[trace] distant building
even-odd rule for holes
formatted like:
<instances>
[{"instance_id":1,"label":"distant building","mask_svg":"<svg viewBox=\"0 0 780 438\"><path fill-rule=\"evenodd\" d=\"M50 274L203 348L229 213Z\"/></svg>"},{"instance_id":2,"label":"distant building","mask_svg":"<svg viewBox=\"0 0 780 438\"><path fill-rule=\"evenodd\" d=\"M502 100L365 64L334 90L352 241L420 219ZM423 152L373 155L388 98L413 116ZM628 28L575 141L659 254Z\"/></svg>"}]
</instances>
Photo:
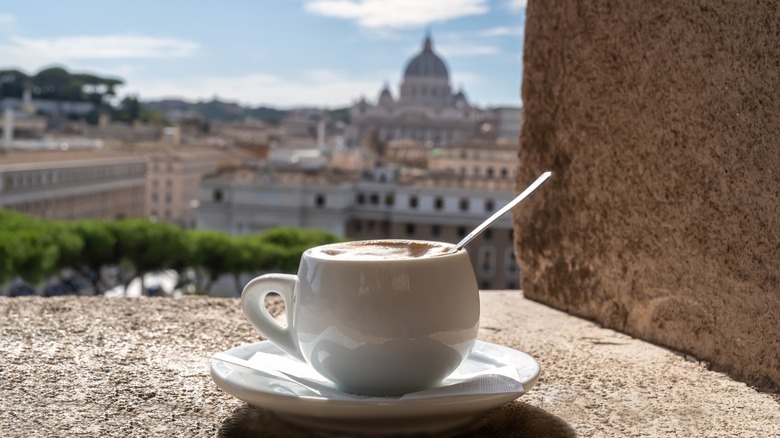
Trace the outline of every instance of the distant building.
<instances>
[{"instance_id":1,"label":"distant building","mask_svg":"<svg viewBox=\"0 0 780 438\"><path fill-rule=\"evenodd\" d=\"M197 227L220 230L237 235L260 232L280 225L321 229L353 239L399 238L434 240L456 243L476 226L513 197L513 182L509 179L467 179L456 177L434 177L421 173L400 174L392 168L379 168L364 171L362 175L349 174L290 172L265 167L226 170L205 178L201 185ZM519 272L514 258L511 220L506 215L468 247L481 289L518 288Z\"/></svg>"},{"instance_id":2,"label":"distant building","mask_svg":"<svg viewBox=\"0 0 780 438\"><path fill-rule=\"evenodd\" d=\"M435 53L431 36L426 36L421 51L406 64L398 96L394 97L387 85L381 90L376 103L369 103L364 97L350 108L350 122L346 134L346 146L359 147L372 142L387 142L400 139L411 139L430 146L448 146L457 142L478 138L488 139L507 138L517 140L519 134L520 108L505 107L493 109L481 109L471 104L462 89L453 94L448 69L443 59Z\"/></svg>"},{"instance_id":3,"label":"distant building","mask_svg":"<svg viewBox=\"0 0 780 438\"><path fill-rule=\"evenodd\" d=\"M518 159L518 151L517 142L503 139L493 141L466 141L448 148L441 148L431 151L428 163L428 169L433 172L450 174L468 178L485 178L489 179L496 178L514 181L514 174Z\"/></svg>"},{"instance_id":4,"label":"distant building","mask_svg":"<svg viewBox=\"0 0 780 438\"><path fill-rule=\"evenodd\" d=\"M160 125L150 124L144 124L139 121L134 123L110 122L107 117L101 117L98 125L90 125L85 123L81 125L81 135L87 138L98 139L123 143L153 142L161 140L164 136L164 127Z\"/></svg>"},{"instance_id":5,"label":"distant building","mask_svg":"<svg viewBox=\"0 0 780 438\"><path fill-rule=\"evenodd\" d=\"M0 121L0 132L2 132L2 136L0 136L0 148L12 148L19 139L36 139L42 137L47 127L46 119L42 117L8 107L5 107L0 113L1 120Z\"/></svg>"},{"instance_id":6,"label":"distant building","mask_svg":"<svg viewBox=\"0 0 780 438\"><path fill-rule=\"evenodd\" d=\"M33 151L10 151L0 152L0 207L25 213L41 218L58 220L136 218L144 217L146 212L145 194L146 190L146 161L144 157L122 152L102 150L75 150L71 151L51 150Z\"/></svg>"},{"instance_id":7,"label":"distant building","mask_svg":"<svg viewBox=\"0 0 780 438\"><path fill-rule=\"evenodd\" d=\"M147 206L146 215L155 220L174 223L186 228L194 228L196 220L196 212L199 205L199 187L202 176L213 173L222 167L233 167L252 156L236 150L225 150L214 148L190 146L175 146L157 143L132 147L133 152L143 156L148 160L147 169Z\"/></svg>"},{"instance_id":8,"label":"distant building","mask_svg":"<svg viewBox=\"0 0 780 438\"><path fill-rule=\"evenodd\" d=\"M32 100L26 93L23 98L6 97L0 100L0 108L11 108L17 110L34 114L37 113L49 116L59 116L63 117L70 116L76 116L83 117L95 110L95 106L92 102L72 101L63 101L44 99L36 99Z\"/></svg>"}]
</instances>

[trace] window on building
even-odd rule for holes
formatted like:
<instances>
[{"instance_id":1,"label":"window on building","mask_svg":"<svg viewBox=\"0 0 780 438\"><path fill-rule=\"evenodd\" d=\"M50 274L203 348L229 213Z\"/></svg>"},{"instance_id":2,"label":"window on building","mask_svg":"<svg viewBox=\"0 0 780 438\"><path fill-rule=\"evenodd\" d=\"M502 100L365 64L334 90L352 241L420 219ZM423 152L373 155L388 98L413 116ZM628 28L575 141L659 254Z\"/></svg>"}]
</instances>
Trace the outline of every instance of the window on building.
<instances>
[{"instance_id":1,"label":"window on building","mask_svg":"<svg viewBox=\"0 0 780 438\"><path fill-rule=\"evenodd\" d=\"M506 286L507 289L518 289L518 287L517 282L510 280L511 281L507 281Z\"/></svg>"},{"instance_id":2,"label":"window on building","mask_svg":"<svg viewBox=\"0 0 780 438\"><path fill-rule=\"evenodd\" d=\"M478 251L478 260L477 265L478 273L484 275L495 275L496 259L496 251L494 247L490 246L481 246Z\"/></svg>"},{"instance_id":3,"label":"window on building","mask_svg":"<svg viewBox=\"0 0 780 438\"><path fill-rule=\"evenodd\" d=\"M460 157L462 159L466 159L467 157L467 152L465 150L461 150Z\"/></svg>"},{"instance_id":4,"label":"window on building","mask_svg":"<svg viewBox=\"0 0 780 438\"><path fill-rule=\"evenodd\" d=\"M465 237L467 228L464 226L459 226L457 229L458 236L462 238L463 237Z\"/></svg>"},{"instance_id":5,"label":"window on building","mask_svg":"<svg viewBox=\"0 0 780 438\"><path fill-rule=\"evenodd\" d=\"M493 212L495 208L495 205L494 200L490 199L486 199L484 205L486 213L487 212Z\"/></svg>"},{"instance_id":6,"label":"window on building","mask_svg":"<svg viewBox=\"0 0 780 438\"><path fill-rule=\"evenodd\" d=\"M368 231L372 231L376 228L375 227L376 224L374 220L368 220L367 223L367 229Z\"/></svg>"},{"instance_id":7,"label":"window on building","mask_svg":"<svg viewBox=\"0 0 780 438\"><path fill-rule=\"evenodd\" d=\"M442 197L436 197L434 200L434 206L436 210L440 210L443 209L444 205L444 201Z\"/></svg>"},{"instance_id":8,"label":"window on building","mask_svg":"<svg viewBox=\"0 0 780 438\"><path fill-rule=\"evenodd\" d=\"M356 202L361 205L365 203L365 195L362 193L358 193L356 196Z\"/></svg>"},{"instance_id":9,"label":"window on building","mask_svg":"<svg viewBox=\"0 0 780 438\"><path fill-rule=\"evenodd\" d=\"M432 225L431 228L431 234L434 236L439 236L441 232L441 228L440 225Z\"/></svg>"},{"instance_id":10,"label":"window on building","mask_svg":"<svg viewBox=\"0 0 780 438\"><path fill-rule=\"evenodd\" d=\"M501 168L500 173L501 177L504 178L508 177L508 169L506 168Z\"/></svg>"},{"instance_id":11,"label":"window on building","mask_svg":"<svg viewBox=\"0 0 780 438\"><path fill-rule=\"evenodd\" d=\"M411 223L407 223L409 224L406 224L406 234L410 236L415 234L415 225Z\"/></svg>"},{"instance_id":12,"label":"window on building","mask_svg":"<svg viewBox=\"0 0 780 438\"><path fill-rule=\"evenodd\" d=\"M417 196L411 196L409 199L409 207L415 209L418 207L418 200Z\"/></svg>"},{"instance_id":13,"label":"window on building","mask_svg":"<svg viewBox=\"0 0 780 438\"><path fill-rule=\"evenodd\" d=\"M355 232L359 232L362 231L362 222L359 220L354 220L352 224L353 225L353 229Z\"/></svg>"},{"instance_id":14,"label":"window on building","mask_svg":"<svg viewBox=\"0 0 780 438\"><path fill-rule=\"evenodd\" d=\"M515 256L514 249L510 247L506 249L504 258L505 274L508 277L512 277L518 275L520 270Z\"/></svg>"},{"instance_id":15,"label":"window on building","mask_svg":"<svg viewBox=\"0 0 780 438\"><path fill-rule=\"evenodd\" d=\"M392 193L386 193L384 201L386 206L393 206L394 204L394 194Z\"/></svg>"},{"instance_id":16,"label":"window on building","mask_svg":"<svg viewBox=\"0 0 780 438\"><path fill-rule=\"evenodd\" d=\"M223 199L224 195L222 190L220 189L215 189L212 196L214 202L219 203L223 201Z\"/></svg>"},{"instance_id":17,"label":"window on building","mask_svg":"<svg viewBox=\"0 0 780 438\"><path fill-rule=\"evenodd\" d=\"M375 193L372 193L370 196L370 204L374 205L378 205L379 203L379 195Z\"/></svg>"},{"instance_id":18,"label":"window on building","mask_svg":"<svg viewBox=\"0 0 780 438\"><path fill-rule=\"evenodd\" d=\"M461 198L459 202L459 206L461 211L466 212L469 210L469 200L466 198Z\"/></svg>"},{"instance_id":19,"label":"window on building","mask_svg":"<svg viewBox=\"0 0 780 438\"><path fill-rule=\"evenodd\" d=\"M151 201L154 203L158 202L158 193L154 192L153 192L151 196Z\"/></svg>"},{"instance_id":20,"label":"window on building","mask_svg":"<svg viewBox=\"0 0 780 438\"><path fill-rule=\"evenodd\" d=\"M491 240L492 238L493 230L489 228L488 228L484 230L482 234L484 240Z\"/></svg>"},{"instance_id":21,"label":"window on building","mask_svg":"<svg viewBox=\"0 0 780 438\"><path fill-rule=\"evenodd\" d=\"M480 285L480 289L483 290L488 290L492 288L491 282L488 280L483 280Z\"/></svg>"},{"instance_id":22,"label":"window on building","mask_svg":"<svg viewBox=\"0 0 780 438\"><path fill-rule=\"evenodd\" d=\"M475 166L473 169L473 173L475 176L479 176L480 174L480 170L479 166Z\"/></svg>"},{"instance_id":23,"label":"window on building","mask_svg":"<svg viewBox=\"0 0 780 438\"><path fill-rule=\"evenodd\" d=\"M494 171L493 167L488 167L486 171L487 177L493 177L494 175Z\"/></svg>"},{"instance_id":24,"label":"window on building","mask_svg":"<svg viewBox=\"0 0 780 438\"><path fill-rule=\"evenodd\" d=\"M319 208L325 207L326 203L326 199L325 195L321 194L317 194L315 197L315 206Z\"/></svg>"}]
</instances>

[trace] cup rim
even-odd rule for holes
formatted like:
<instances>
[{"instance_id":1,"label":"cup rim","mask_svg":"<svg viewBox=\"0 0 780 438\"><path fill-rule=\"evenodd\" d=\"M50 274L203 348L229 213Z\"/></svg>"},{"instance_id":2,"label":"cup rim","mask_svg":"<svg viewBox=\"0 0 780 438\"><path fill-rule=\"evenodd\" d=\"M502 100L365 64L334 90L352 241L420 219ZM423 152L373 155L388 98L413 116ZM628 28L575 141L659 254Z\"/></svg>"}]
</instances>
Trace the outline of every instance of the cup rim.
<instances>
[{"instance_id":1,"label":"cup rim","mask_svg":"<svg viewBox=\"0 0 780 438\"><path fill-rule=\"evenodd\" d=\"M453 257L460 256L467 253L466 249L464 248L452 253L447 252L434 255L430 257L412 258L378 259L363 258L365 259L348 258L324 257L313 253L314 250L343 244L353 242L363 242L367 243L384 242L398 243L411 242L418 242L426 244L431 244L439 246L443 245L447 251L456 245L448 242L414 239L361 239L352 241L336 242L330 243L309 248L304 251L303 256L321 261L344 263L354 262L363 263L384 263L391 262L395 263L404 262L417 262L447 259Z\"/></svg>"}]
</instances>

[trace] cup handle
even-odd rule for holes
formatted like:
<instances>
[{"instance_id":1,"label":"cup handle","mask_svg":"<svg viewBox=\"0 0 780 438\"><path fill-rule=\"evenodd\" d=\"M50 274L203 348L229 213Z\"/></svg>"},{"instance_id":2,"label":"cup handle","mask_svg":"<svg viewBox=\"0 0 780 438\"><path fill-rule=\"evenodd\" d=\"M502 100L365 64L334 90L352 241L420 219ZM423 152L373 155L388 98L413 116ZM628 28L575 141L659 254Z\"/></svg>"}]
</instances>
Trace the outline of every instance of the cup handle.
<instances>
[{"instance_id":1,"label":"cup handle","mask_svg":"<svg viewBox=\"0 0 780 438\"><path fill-rule=\"evenodd\" d=\"M241 297L242 310L249 321L256 329L272 343L291 356L301 361L305 361L298 345L292 314L294 289L298 279L296 275L284 274L266 274L253 279L244 288ZM273 319L264 304L264 298L270 293L277 293L282 297L287 313L288 323L286 328Z\"/></svg>"}]
</instances>

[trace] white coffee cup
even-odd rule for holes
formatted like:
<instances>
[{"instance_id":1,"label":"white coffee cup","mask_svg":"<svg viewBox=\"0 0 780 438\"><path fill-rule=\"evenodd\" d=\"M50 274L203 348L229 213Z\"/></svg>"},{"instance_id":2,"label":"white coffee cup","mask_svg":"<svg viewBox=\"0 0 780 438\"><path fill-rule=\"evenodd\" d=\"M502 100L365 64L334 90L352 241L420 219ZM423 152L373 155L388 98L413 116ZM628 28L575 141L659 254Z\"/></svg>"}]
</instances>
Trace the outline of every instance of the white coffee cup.
<instances>
[{"instance_id":1,"label":"white coffee cup","mask_svg":"<svg viewBox=\"0 0 780 438\"><path fill-rule=\"evenodd\" d=\"M345 251L343 242L308 249L303 254L297 275L269 274L258 277L248 283L242 292L242 309L249 321L270 341L293 357L306 362L344 391L363 395L394 396L435 387L459 366L471 351L477 336L480 308L477 281L468 255L464 249L451 254L444 252L453 245L438 242L384 240L355 242L359 246L379 245L379 251L368 255ZM287 312L287 327L273 319L264 306L265 295L276 292L283 298ZM388 255L402 248L433 248L427 256ZM384 247L391 248L386 256L383 251Z\"/></svg>"}]
</instances>

